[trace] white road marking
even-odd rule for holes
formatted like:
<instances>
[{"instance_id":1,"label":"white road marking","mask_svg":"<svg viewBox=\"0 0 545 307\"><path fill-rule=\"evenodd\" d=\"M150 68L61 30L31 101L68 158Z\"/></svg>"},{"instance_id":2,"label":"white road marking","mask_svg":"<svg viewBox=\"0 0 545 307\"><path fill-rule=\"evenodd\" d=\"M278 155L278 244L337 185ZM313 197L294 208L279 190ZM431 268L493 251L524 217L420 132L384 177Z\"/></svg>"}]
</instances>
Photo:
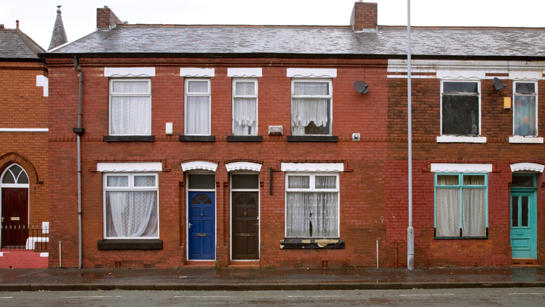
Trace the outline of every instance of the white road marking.
<instances>
[{"instance_id":1,"label":"white road marking","mask_svg":"<svg viewBox=\"0 0 545 307\"><path fill-rule=\"evenodd\" d=\"M455 296L455 294L447 293L445 294L399 294L400 297L420 297L443 296Z\"/></svg>"},{"instance_id":2,"label":"white road marking","mask_svg":"<svg viewBox=\"0 0 545 307\"><path fill-rule=\"evenodd\" d=\"M515 292L517 293L509 293L509 295L545 295L545 293L521 293Z\"/></svg>"},{"instance_id":3,"label":"white road marking","mask_svg":"<svg viewBox=\"0 0 545 307\"><path fill-rule=\"evenodd\" d=\"M336 295L321 295L323 296L317 295L310 295L300 296L295 295L291 296L286 296L289 298L337 298L342 296Z\"/></svg>"},{"instance_id":4,"label":"white road marking","mask_svg":"<svg viewBox=\"0 0 545 307\"><path fill-rule=\"evenodd\" d=\"M13 297L0 297L0 299L13 299Z\"/></svg>"},{"instance_id":5,"label":"white road marking","mask_svg":"<svg viewBox=\"0 0 545 307\"><path fill-rule=\"evenodd\" d=\"M75 299L80 298L121 298L121 296L68 296L63 298L68 298L72 299L77 298Z\"/></svg>"},{"instance_id":6,"label":"white road marking","mask_svg":"<svg viewBox=\"0 0 545 307\"><path fill-rule=\"evenodd\" d=\"M213 296L207 295L209 296L204 295L200 296L194 295L189 295L185 296L173 296L176 298L230 298L235 296Z\"/></svg>"}]
</instances>

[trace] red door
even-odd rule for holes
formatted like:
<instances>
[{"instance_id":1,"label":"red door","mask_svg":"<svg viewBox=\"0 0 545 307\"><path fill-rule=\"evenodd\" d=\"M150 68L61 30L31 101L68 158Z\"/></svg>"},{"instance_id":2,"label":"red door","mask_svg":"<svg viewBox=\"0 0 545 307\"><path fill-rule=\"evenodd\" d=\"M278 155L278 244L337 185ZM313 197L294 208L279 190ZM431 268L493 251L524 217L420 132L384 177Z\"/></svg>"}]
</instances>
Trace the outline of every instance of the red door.
<instances>
[{"instance_id":1,"label":"red door","mask_svg":"<svg viewBox=\"0 0 545 307\"><path fill-rule=\"evenodd\" d=\"M2 188L2 218L1 216L2 224L2 247L11 246L18 246L25 245L28 234L28 229L27 225L28 221L28 188Z\"/></svg>"}]
</instances>

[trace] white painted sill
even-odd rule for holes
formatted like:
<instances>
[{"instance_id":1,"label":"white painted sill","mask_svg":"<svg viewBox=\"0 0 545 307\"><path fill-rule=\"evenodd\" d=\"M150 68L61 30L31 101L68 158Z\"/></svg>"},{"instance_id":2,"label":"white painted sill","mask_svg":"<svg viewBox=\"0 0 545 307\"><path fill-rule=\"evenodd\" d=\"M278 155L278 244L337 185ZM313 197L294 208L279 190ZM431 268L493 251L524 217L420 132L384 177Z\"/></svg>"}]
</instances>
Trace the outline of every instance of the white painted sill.
<instances>
[{"instance_id":1,"label":"white painted sill","mask_svg":"<svg viewBox=\"0 0 545 307\"><path fill-rule=\"evenodd\" d=\"M463 136L447 135L443 135L441 136L437 136L436 139L437 143L485 143L487 142L487 138L482 136Z\"/></svg>"},{"instance_id":2,"label":"white painted sill","mask_svg":"<svg viewBox=\"0 0 545 307\"><path fill-rule=\"evenodd\" d=\"M523 144L541 144L545 141L543 141L543 137L529 136L510 136L509 139L509 143L513 143L518 144L516 143Z\"/></svg>"}]
</instances>

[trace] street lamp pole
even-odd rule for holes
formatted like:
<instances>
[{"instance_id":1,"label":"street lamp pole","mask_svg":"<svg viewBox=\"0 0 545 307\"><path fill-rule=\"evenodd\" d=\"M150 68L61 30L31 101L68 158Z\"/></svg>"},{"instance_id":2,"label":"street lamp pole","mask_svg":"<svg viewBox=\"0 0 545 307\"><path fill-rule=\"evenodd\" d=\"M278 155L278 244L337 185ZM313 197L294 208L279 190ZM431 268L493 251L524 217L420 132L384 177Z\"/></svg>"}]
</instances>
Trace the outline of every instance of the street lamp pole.
<instances>
[{"instance_id":1,"label":"street lamp pole","mask_svg":"<svg viewBox=\"0 0 545 307\"><path fill-rule=\"evenodd\" d=\"M410 10L410 0L407 0L407 39L408 43L407 52L407 91L408 105L407 110L408 118L408 217L407 240L407 270L414 270L414 232L412 220L412 105L411 86L412 88L411 79L411 33Z\"/></svg>"}]
</instances>

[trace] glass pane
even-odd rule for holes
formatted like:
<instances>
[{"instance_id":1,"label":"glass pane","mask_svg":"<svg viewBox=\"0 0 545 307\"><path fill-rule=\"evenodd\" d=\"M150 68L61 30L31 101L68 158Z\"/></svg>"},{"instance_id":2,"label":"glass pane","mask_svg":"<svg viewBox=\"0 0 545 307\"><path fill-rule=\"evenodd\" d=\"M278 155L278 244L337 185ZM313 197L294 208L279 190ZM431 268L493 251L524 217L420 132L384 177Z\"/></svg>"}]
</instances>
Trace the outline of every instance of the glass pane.
<instances>
[{"instance_id":1,"label":"glass pane","mask_svg":"<svg viewBox=\"0 0 545 307\"><path fill-rule=\"evenodd\" d=\"M135 176L134 179L134 186L137 187L152 187L156 185L155 182L155 176Z\"/></svg>"},{"instance_id":2,"label":"glass pane","mask_svg":"<svg viewBox=\"0 0 545 307\"><path fill-rule=\"evenodd\" d=\"M107 176L107 186L110 187L128 187L128 176Z\"/></svg>"},{"instance_id":3,"label":"glass pane","mask_svg":"<svg viewBox=\"0 0 545 307\"><path fill-rule=\"evenodd\" d=\"M292 135L319 134L328 134L330 129L329 119L330 99L293 99L292 108Z\"/></svg>"},{"instance_id":4,"label":"glass pane","mask_svg":"<svg viewBox=\"0 0 545 307\"><path fill-rule=\"evenodd\" d=\"M134 80L136 81L112 81L112 92L115 93L149 93L149 82L146 80L138 81Z\"/></svg>"},{"instance_id":5,"label":"glass pane","mask_svg":"<svg viewBox=\"0 0 545 307\"><path fill-rule=\"evenodd\" d=\"M459 135L479 135L479 109L478 96L458 95L447 95L443 95L442 120L442 134Z\"/></svg>"},{"instance_id":6,"label":"glass pane","mask_svg":"<svg viewBox=\"0 0 545 307\"><path fill-rule=\"evenodd\" d=\"M255 98L235 98L233 102L233 135L257 135L257 104Z\"/></svg>"},{"instance_id":7,"label":"glass pane","mask_svg":"<svg viewBox=\"0 0 545 307\"><path fill-rule=\"evenodd\" d=\"M512 222L512 226L517 227L518 225L518 198L517 196L513 196L511 201L511 205L512 217L511 215Z\"/></svg>"},{"instance_id":8,"label":"glass pane","mask_svg":"<svg viewBox=\"0 0 545 307\"><path fill-rule=\"evenodd\" d=\"M443 92L445 93L449 92L450 93L478 93L478 84L475 82L444 82L443 85Z\"/></svg>"},{"instance_id":9,"label":"glass pane","mask_svg":"<svg viewBox=\"0 0 545 307\"><path fill-rule=\"evenodd\" d=\"M154 190L153 192L106 192L106 235L109 237L156 237L158 229L157 202L157 194Z\"/></svg>"},{"instance_id":10,"label":"glass pane","mask_svg":"<svg viewBox=\"0 0 545 307\"><path fill-rule=\"evenodd\" d=\"M235 85L235 95L255 95L255 83L253 82L236 82Z\"/></svg>"},{"instance_id":11,"label":"glass pane","mask_svg":"<svg viewBox=\"0 0 545 307\"><path fill-rule=\"evenodd\" d=\"M258 176L259 175L255 175L250 174L246 175L233 175L232 178L232 188L235 189L256 189L259 187Z\"/></svg>"},{"instance_id":12,"label":"glass pane","mask_svg":"<svg viewBox=\"0 0 545 307\"><path fill-rule=\"evenodd\" d=\"M459 178L458 175L438 175L437 178L437 185L457 185L459 184L458 179Z\"/></svg>"},{"instance_id":13,"label":"glass pane","mask_svg":"<svg viewBox=\"0 0 545 307\"><path fill-rule=\"evenodd\" d=\"M533 83L522 83L518 82L520 83L516 83L516 93L525 94L534 94L535 92L535 84Z\"/></svg>"},{"instance_id":14,"label":"glass pane","mask_svg":"<svg viewBox=\"0 0 545 307\"><path fill-rule=\"evenodd\" d=\"M465 237L482 237L486 236L486 189L478 188L473 188L471 189L462 189L462 196L463 203L462 208L462 235Z\"/></svg>"},{"instance_id":15,"label":"glass pane","mask_svg":"<svg viewBox=\"0 0 545 307\"><path fill-rule=\"evenodd\" d=\"M191 174L187 177L189 177L189 188L192 189L215 189L215 176L213 175L199 174Z\"/></svg>"},{"instance_id":16,"label":"glass pane","mask_svg":"<svg viewBox=\"0 0 545 307\"><path fill-rule=\"evenodd\" d=\"M112 97L111 102L110 115L111 133L114 135L151 135L151 100L149 96L118 96L116 97Z\"/></svg>"},{"instance_id":17,"label":"glass pane","mask_svg":"<svg viewBox=\"0 0 545 307\"><path fill-rule=\"evenodd\" d=\"M521 199L521 226L527 227L529 223L528 222L528 217L529 219L528 212L529 200L528 196L523 196Z\"/></svg>"},{"instance_id":18,"label":"glass pane","mask_svg":"<svg viewBox=\"0 0 545 307\"><path fill-rule=\"evenodd\" d=\"M16 179L22 171L22 168L16 165L14 165L10 167L10 170L13 174Z\"/></svg>"},{"instance_id":19,"label":"glass pane","mask_svg":"<svg viewBox=\"0 0 545 307\"><path fill-rule=\"evenodd\" d=\"M537 135L536 126L536 96L525 96L515 95L514 110L514 115L515 135L520 135L524 136L529 135Z\"/></svg>"},{"instance_id":20,"label":"glass pane","mask_svg":"<svg viewBox=\"0 0 545 307\"><path fill-rule=\"evenodd\" d=\"M21 172L18 178L18 179L17 183L22 184L28 184L29 182L29 180L25 172Z\"/></svg>"},{"instance_id":21,"label":"glass pane","mask_svg":"<svg viewBox=\"0 0 545 307\"><path fill-rule=\"evenodd\" d=\"M15 180L13 176L9 170L4 174L4 176L2 182L5 183L9 183L14 184L15 182Z\"/></svg>"},{"instance_id":22,"label":"glass pane","mask_svg":"<svg viewBox=\"0 0 545 307\"><path fill-rule=\"evenodd\" d=\"M336 176L316 176L315 179L315 188L318 189L335 189L336 187Z\"/></svg>"},{"instance_id":23,"label":"glass pane","mask_svg":"<svg viewBox=\"0 0 545 307\"><path fill-rule=\"evenodd\" d=\"M186 116L186 133L190 135L193 134L201 134L210 135L209 127L210 128L209 120L210 122L210 111L209 96L192 96L187 97Z\"/></svg>"},{"instance_id":24,"label":"glass pane","mask_svg":"<svg viewBox=\"0 0 545 307\"><path fill-rule=\"evenodd\" d=\"M460 210L459 195L459 189L455 188L438 188L436 191L436 235L439 237L459 237L460 224L459 219Z\"/></svg>"},{"instance_id":25,"label":"glass pane","mask_svg":"<svg viewBox=\"0 0 545 307\"><path fill-rule=\"evenodd\" d=\"M208 93L208 83L210 83L206 80L201 80L203 81L188 81L187 83L188 87L187 92L190 93Z\"/></svg>"},{"instance_id":26,"label":"glass pane","mask_svg":"<svg viewBox=\"0 0 545 307\"><path fill-rule=\"evenodd\" d=\"M310 181L310 177L308 176L288 176L288 187L291 188L309 188Z\"/></svg>"},{"instance_id":27,"label":"glass pane","mask_svg":"<svg viewBox=\"0 0 545 307\"><path fill-rule=\"evenodd\" d=\"M463 184L466 185L484 185L485 183L485 176L481 175L464 175L463 178Z\"/></svg>"},{"instance_id":28,"label":"glass pane","mask_svg":"<svg viewBox=\"0 0 545 307\"><path fill-rule=\"evenodd\" d=\"M512 180L512 186L515 187L534 187L534 178L533 176L529 176L513 175Z\"/></svg>"},{"instance_id":29,"label":"glass pane","mask_svg":"<svg viewBox=\"0 0 545 307\"><path fill-rule=\"evenodd\" d=\"M294 95L329 95L329 82L295 82L294 85Z\"/></svg>"}]
</instances>

